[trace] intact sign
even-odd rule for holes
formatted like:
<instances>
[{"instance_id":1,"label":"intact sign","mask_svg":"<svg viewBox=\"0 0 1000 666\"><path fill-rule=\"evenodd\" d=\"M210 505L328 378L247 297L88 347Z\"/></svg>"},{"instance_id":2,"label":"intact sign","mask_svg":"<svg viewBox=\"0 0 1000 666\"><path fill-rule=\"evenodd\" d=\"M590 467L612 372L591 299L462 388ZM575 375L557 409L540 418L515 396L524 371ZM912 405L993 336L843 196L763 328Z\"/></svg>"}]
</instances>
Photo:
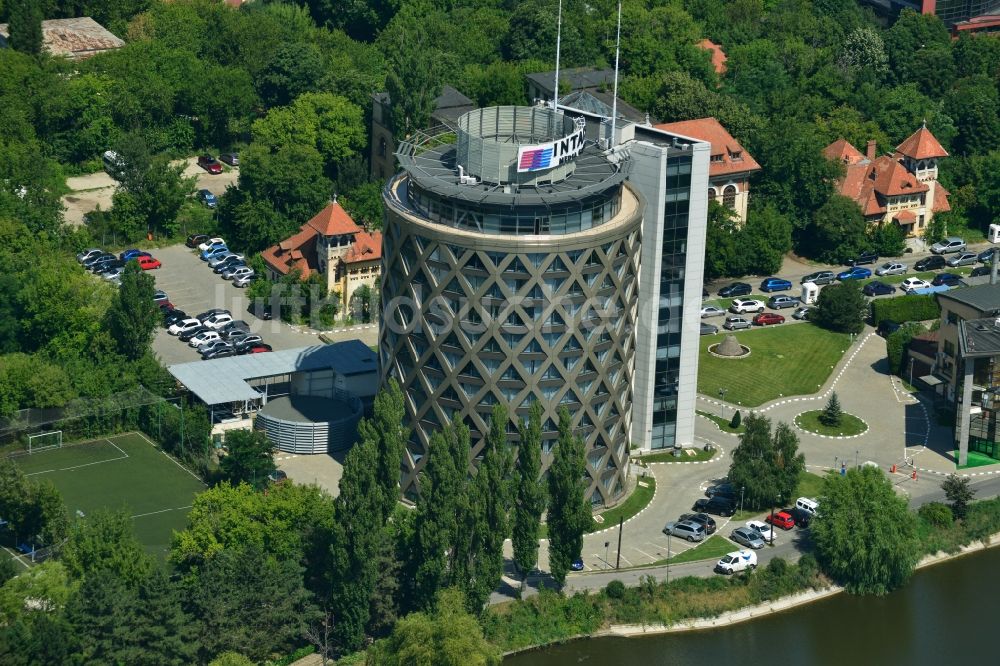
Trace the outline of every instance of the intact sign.
<instances>
[{"instance_id":1,"label":"intact sign","mask_svg":"<svg viewBox=\"0 0 1000 666\"><path fill-rule=\"evenodd\" d=\"M572 134L556 141L539 145L521 147L518 152L518 173L543 170L551 168L580 153L584 147L585 137L585 130L582 128Z\"/></svg>"}]
</instances>

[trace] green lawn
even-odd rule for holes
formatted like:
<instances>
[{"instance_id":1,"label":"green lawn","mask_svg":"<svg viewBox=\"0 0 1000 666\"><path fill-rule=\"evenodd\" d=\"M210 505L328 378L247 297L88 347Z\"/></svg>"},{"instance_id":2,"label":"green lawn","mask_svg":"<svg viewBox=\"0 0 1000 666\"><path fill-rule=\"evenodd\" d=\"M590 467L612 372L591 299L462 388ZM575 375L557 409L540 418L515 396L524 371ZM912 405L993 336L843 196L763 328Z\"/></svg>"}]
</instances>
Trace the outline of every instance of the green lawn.
<instances>
[{"instance_id":1,"label":"green lawn","mask_svg":"<svg viewBox=\"0 0 1000 666\"><path fill-rule=\"evenodd\" d=\"M629 519L638 513L647 506L654 496L656 484L655 478L648 476L638 478L636 490L622 503L600 514L602 522L594 521L587 532L594 532L618 525L620 519Z\"/></svg>"},{"instance_id":2,"label":"green lawn","mask_svg":"<svg viewBox=\"0 0 1000 666\"><path fill-rule=\"evenodd\" d=\"M667 562L674 564L703 560L717 559L728 553L740 549L740 546L717 534L715 534L697 546L668 559L655 563L658 564L663 564Z\"/></svg>"},{"instance_id":3,"label":"green lawn","mask_svg":"<svg viewBox=\"0 0 1000 666\"><path fill-rule=\"evenodd\" d=\"M802 497L815 498L820 495L823 483L823 476L808 472L803 472L800 476L798 485L796 489L796 497Z\"/></svg>"},{"instance_id":4,"label":"green lawn","mask_svg":"<svg viewBox=\"0 0 1000 666\"><path fill-rule=\"evenodd\" d=\"M967 464L963 466L958 465L957 461L960 452L957 449L953 451L953 456L956 463L956 469L965 469L984 466L992 465L1000 463L1000 460L995 459L979 452L969 451Z\"/></svg>"},{"instance_id":5,"label":"green lawn","mask_svg":"<svg viewBox=\"0 0 1000 666\"><path fill-rule=\"evenodd\" d=\"M182 529L195 494L205 489L204 484L190 472L158 449L140 434L132 433L75 444L16 458L15 462L30 478L51 480L60 492L71 515L81 511L86 514L101 508L125 508L133 517L137 536L151 553L164 558L169 547L172 531Z\"/></svg>"},{"instance_id":6,"label":"green lawn","mask_svg":"<svg viewBox=\"0 0 1000 666\"><path fill-rule=\"evenodd\" d=\"M751 355L741 359L725 359L714 357L707 352L708 346L718 341L716 336L705 336L701 341L701 354L699 363L698 392L713 398L719 397L719 389L726 389L725 400L732 404L754 407L777 398L814 393L819 389L849 346L849 337L845 334L831 332L809 323L785 325L736 332L737 340L751 349Z\"/></svg>"},{"instance_id":7,"label":"green lawn","mask_svg":"<svg viewBox=\"0 0 1000 666\"><path fill-rule=\"evenodd\" d=\"M700 410L696 410L697 414L705 417L711 420L719 426L719 428L725 432L733 434L739 434L745 431L741 420L739 427L735 428L730 427L731 419L726 419L716 414L714 414Z\"/></svg>"},{"instance_id":8,"label":"green lawn","mask_svg":"<svg viewBox=\"0 0 1000 666\"><path fill-rule=\"evenodd\" d=\"M824 410L812 410L795 416L795 424L804 430L822 435L833 436L851 436L863 433L868 429L867 423L852 414L843 413L840 426L826 426L819 420Z\"/></svg>"},{"instance_id":9,"label":"green lawn","mask_svg":"<svg viewBox=\"0 0 1000 666\"><path fill-rule=\"evenodd\" d=\"M646 463L664 463L687 462L697 462L706 461L712 459L716 452L714 448L707 451L702 448L691 449L691 448L682 449L682 455L678 457L674 457L673 453L669 451L656 453L636 458L636 459Z\"/></svg>"}]
</instances>

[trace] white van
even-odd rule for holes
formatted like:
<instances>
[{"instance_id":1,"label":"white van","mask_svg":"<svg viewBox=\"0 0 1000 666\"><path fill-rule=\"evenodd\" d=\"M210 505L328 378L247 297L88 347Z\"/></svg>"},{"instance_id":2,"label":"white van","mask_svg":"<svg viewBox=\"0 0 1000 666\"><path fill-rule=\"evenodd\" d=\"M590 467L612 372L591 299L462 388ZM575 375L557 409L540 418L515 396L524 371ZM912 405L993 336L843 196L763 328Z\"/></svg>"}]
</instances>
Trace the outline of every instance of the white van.
<instances>
[{"instance_id":1,"label":"white van","mask_svg":"<svg viewBox=\"0 0 1000 666\"><path fill-rule=\"evenodd\" d=\"M108 174L113 176L121 169L123 165L121 157L114 151L108 150L103 153L102 158L104 169Z\"/></svg>"},{"instance_id":2,"label":"white van","mask_svg":"<svg viewBox=\"0 0 1000 666\"><path fill-rule=\"evenodd\" d=\"M803 497L799 497L795 503L795 507L807 512L811 515L814 516L818 515L818 502L814 499Z\"/></svg>"},{"instance_id":3,"label":"white van","mask_svg":"<svg viewBox=\"0 0 1000 666\"><path fill-rule=\"evenodd\" d=\"M716 573L731 574L741 571L754 569L757 565L757 556L755 551L751 550L738 550L730 553L724 556L719 560L714 569Z\"/></svg>"}]
</instances>

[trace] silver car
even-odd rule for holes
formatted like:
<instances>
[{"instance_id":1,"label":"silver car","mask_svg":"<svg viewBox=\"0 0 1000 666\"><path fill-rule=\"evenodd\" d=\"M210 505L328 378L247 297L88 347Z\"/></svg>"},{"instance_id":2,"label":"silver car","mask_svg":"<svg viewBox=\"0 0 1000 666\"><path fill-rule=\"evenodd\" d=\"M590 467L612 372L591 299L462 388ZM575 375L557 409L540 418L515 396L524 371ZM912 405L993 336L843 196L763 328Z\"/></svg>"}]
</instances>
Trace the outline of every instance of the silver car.
<instances>
[{"instance_id":1,"label":"silver car","mask_svg":"<svg viewBox=\"0 0 1000 666\"><path fill-rule=\"evenodd\" d=\"M896 275L901 275L907 273L907 267L905 264L898 262L887 262L875 269L875 274L879 276Z\"/></svg>"},{"instance_id":2,"label":"silver car","mask_svg":"<svg viewBox=\"0 0 1000 666\"><path fill-rule=\"evenodd\" d=\"M954 267L968 265L976 264L978 255L976 253L968 252L962 252L947 261L948 266Z\"/></svg>"},{"instance_id":3,"label":"silver car","mask_svg":"<svg viewBox=\"0 0 1000 666\"><path fill-rule=\"evenodd\" d=\"M703 525L690 521L673 521L667 523L662 530L664 534L686 539L690 542L699 542L705 539L706 535L706 531Z\"/></svg>"},{"instance_id":4,"label":"silver car","mask_svg":"<svg viewBox=\"0 0 1000 666\"><path fill-rule=\"evenodd\" d=\"M728 317L722 327L727 330L750 329L751 327L751 322L745 318L741 317Z\"/></svg>"},{"instance_id":5,"label":"silver car","mask_svg":"<svg viewBox=\"0 0 1000 666\"><path fill-rule=\"evenodd\" d=\"M961 237L948 237L931 246L930 251L935 254L943 254L955 252L963 252L966 248L966 243Z\"/></svg>"},{"instance_id":6,"label":"silver car","mask_svg":"<svg viewBox=\"0 0 1000 666\"><path fill-rule=\"evenodd\" d=\"M740 527L732 531L730 538L737 543L755 549L762 549L766 544L758 531L748 527Z\"/></svg>"}]
</instances>

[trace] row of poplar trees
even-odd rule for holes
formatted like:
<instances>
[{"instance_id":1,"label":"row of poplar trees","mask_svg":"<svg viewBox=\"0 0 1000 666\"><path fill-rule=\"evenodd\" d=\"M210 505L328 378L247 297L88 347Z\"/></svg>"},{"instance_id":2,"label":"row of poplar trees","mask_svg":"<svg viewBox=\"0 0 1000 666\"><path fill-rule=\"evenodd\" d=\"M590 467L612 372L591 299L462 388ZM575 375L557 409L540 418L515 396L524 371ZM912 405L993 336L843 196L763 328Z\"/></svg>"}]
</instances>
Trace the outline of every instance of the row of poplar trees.
<instances>
[{"instance_id":1,"label":"row of poplar trees","mask_svg":"<svg viewBox=\"0 0 1000 666\"><path fill-rule=\"evenodd\" d=\"M478 465L471 465L470 430L461 422L449 424L431 437L426 465L420 476L420 497L415 512L398 506L400 466L409 432L403 425L405 416L402 390L393 382L376 397L373 417L360 423L358 441L346 458L335 510L335 531L332 550L330 610L338 643L347 648L362 646L369 622L390 595L400 610L430 610L440 590L454 586L463 592L469 612L479 613L500 583L504 568L503 546L507 537L512 540L514 560L524 580L537 564L542 514L547 511L550 572L561 586L573 561L581 556L583 534L593 519L584 495L586 473L583 441L573 434L568 410L560 410L558 437L547 476L541 479L541 406L533 403L528 419L518 424L519 442L515 449L508 440L506 407L495 405ZM403 544L395 549L400 559L397 585L387 591L383 582L385 542L391 533Z\"/></svg>"}]
</instances>

